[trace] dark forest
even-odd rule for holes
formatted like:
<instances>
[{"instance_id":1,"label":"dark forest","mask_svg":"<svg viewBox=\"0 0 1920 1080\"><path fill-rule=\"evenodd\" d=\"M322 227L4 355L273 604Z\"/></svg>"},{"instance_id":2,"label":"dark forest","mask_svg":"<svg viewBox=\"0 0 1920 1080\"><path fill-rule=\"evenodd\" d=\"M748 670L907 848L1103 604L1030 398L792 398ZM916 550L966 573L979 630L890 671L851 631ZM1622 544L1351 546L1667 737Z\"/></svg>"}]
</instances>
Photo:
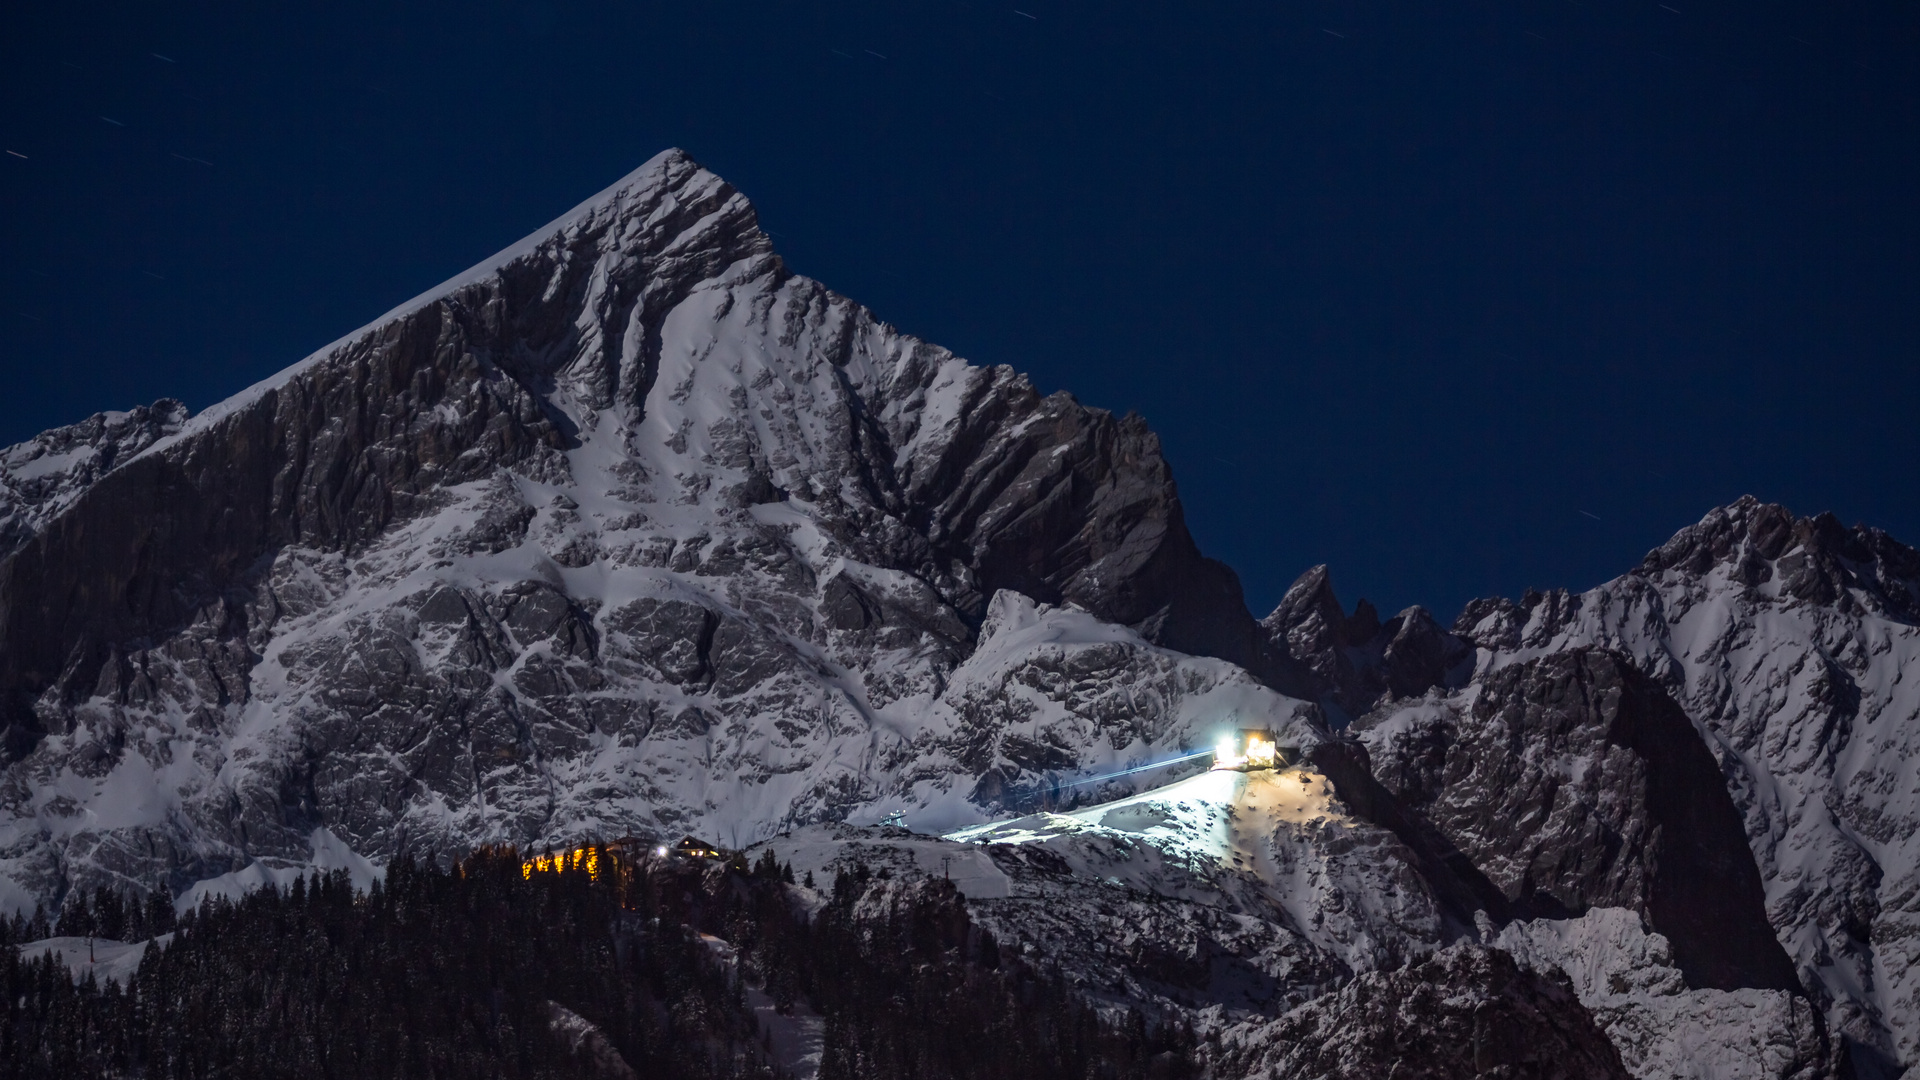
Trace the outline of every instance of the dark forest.
<instances>
[{"instance_id":1,"label":"dark forest","mask_svg":"<svg viewBox=\"0 0 1920 1080\"><path fill-rule=\"evenodd\" d=\"M18 917L4 928L11 943L58 932L130 938L172 930L170 945L149 948L128 986L73 977L51 957L23 960L12 943L0 951L0 1072L11 1077L509 1078L628 1077L697 1080L783 1076L764 1012L818 1016L824 1029L820 1080L1172 1077L1184 1073L1191 1037L1177 1030L1152 1032L1137 1014L1111 1023L1077 1000L1057 975L1009 953L967 916L964 898L943 880L897 880L856 867L817 893L769 855L758 860L575 858L564 870L529 873L511 850L494 850L447 868L401 859L370 892L358 893L340 873L205 903L173 924L165 905L128 905L106 891L67 906L57 927Z\"/></svg>"}]
</instances>

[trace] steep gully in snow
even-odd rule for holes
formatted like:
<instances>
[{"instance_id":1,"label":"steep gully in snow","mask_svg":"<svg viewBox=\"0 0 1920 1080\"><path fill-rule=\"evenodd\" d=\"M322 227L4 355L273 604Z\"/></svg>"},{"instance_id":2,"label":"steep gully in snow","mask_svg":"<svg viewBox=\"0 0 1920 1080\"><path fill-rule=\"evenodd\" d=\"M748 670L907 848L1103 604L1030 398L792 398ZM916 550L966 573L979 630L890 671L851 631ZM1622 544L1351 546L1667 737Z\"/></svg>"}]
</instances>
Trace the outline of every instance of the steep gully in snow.
<instances>
[{"instance_id":1,"label":"steep gully in snow","mask_svg":"<svg viewBox=\"0 0 1920 1080\"><path fill-rule=\"evenodd\" d=\"M198 416L170 401L53 430L0 454L0 903L24 910L100 885L193 898L326 866L368 877L392 854L694 832L733 846L769 842L798 865L891 859L918 873L965 873L970 902L1003 938L1061 958L1095 998L1196 1018L1221 1034L1218 1070L1263 1070L1262 1040L1316 1032L1354 1069L1380 1049L1360 1009L1313 1013L1337 994L1387 995L1444 1041L1456 1021L1421 988L1452 978L1479 988L1482 1010L1598 1025L1633 1075L1894 1075L1920 1058L1920 688L1920 554L1880 533L1745 500L1710 513L1622 577L1589 591L1474 602L1449 629L1417 606L1390 618L1339 604L1325 567L1308 571L1264 621L1247 613L1234 572L1199 554L1151 431L905 335L780 262L738 191L671 151L494 259ZM1193 774L1205 761L1079 783L1203 748L1227 726L1270 727L1307 752L1306 766L1280 774ZM948 840L861 827L895 810Z\"/></svg>"}]
</instances>

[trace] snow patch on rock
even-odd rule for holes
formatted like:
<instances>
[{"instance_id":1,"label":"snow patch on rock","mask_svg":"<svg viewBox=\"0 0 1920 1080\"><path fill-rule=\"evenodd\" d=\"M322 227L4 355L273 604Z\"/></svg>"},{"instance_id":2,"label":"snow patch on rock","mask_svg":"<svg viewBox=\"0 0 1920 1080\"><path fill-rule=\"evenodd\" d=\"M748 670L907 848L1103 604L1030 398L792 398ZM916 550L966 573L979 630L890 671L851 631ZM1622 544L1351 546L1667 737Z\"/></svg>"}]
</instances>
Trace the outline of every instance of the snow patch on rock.
<instances>
[{"instance_id":1,"label":"snow patch on rock","mask_svg":"<svg viewBox=\"0 0 1920 1080\"><path fill-rule=\"evenodd\" d=\"M1805 999L1785 991L1689 989L1673 961L1665 937L1646 931L1637 912L1616 908L1593 908L1577 919L1519 921L1502 928L1490 943L1511 953L1524 968L1563 974L1619 1051L1628 1070L1643 1080L1678 1078L1694 1080L1802 1080L1823 1074L1823 1050L1813 1011Z\"/></svg>"}]
</instances>

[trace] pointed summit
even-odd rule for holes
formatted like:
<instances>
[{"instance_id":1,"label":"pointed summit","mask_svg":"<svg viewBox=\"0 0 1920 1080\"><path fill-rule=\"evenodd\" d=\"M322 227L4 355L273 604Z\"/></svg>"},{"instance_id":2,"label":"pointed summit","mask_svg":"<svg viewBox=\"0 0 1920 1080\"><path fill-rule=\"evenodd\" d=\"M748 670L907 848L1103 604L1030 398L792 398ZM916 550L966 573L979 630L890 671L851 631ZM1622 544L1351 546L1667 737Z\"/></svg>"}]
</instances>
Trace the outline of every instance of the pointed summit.
<instances>
[{"instance_id":1,"label":"pointed summit","mask_svg":"<svg viewBox=\"0 0 1920 1080\"><path fill-rule=\"evenodd\" d=\"M737 190L678 148L661 152L620 179L517 242L401 304L258 383L196 414L179 436L213 425L315 366L367 347L373 340L434 305L457 301L475 287L495 293L508 277L521 287L559 288L583 257L592 265L607 260L633 259L690 262L680 275L706 272L737 259L771 255L771 240L759 229L755 210ZM604 277L616 268L599 265ZM155 446L160 449L176 440L168 438Z\"/></svg>"}]
</instances>

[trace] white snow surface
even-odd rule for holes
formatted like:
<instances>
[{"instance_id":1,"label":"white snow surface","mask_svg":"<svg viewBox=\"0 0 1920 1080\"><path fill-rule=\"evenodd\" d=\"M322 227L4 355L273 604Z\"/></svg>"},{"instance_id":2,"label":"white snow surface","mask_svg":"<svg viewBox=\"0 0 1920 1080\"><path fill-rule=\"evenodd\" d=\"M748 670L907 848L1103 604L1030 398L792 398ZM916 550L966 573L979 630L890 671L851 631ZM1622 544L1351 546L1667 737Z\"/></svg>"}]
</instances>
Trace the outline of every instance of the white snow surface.
<instances>
[{"instance_id":1,"label":"white snow surface","mask_svg":"<svg viewBox=\"0 0 1920 1080\"><path fill-rule=\"evenodd\" d=\"M1312 770L1286 769L1264 772L1210 771L1131 796L1063 813L1042 813L969 827L938 838L894 828L808 827L767 842L778 858L816 880L815 905L822 903L835 873L859 864L904 878L946 876L972 901L976 915L1009 941L1037 940L1049 956L1068 957L1067 970L1093 992L1121 977L1084 957L1100 939L1124 955L1140 933L1168 935L1167 926L1133 926L1110 917L1121 896L1158 896L1156 914L1172 899L1206 910L1235 912L1267 947L1295 941L1300 953L1254 954L1279 979L1313 970L1301 954L1336 963L1340 975L1395 966L1444 943L1439 919L1396 845L1350 815ZM1785 991L1688 989L1663 936L1648 931L1633 911L1598 907L1575 919L1526 921L1481 931L1487 943L1509 951L1523 967L1565 975L1636 1077L1702 1080L1800 1080L1821 1074L1824 1059L1811 1004ZM1187 1013L1201 1031L1257 1033L1272 1013L1214 1006ZM1034 933L1036 906L1079 937ZM1022 863L1004 854L1030 847L1046 849L1050 859ZM1134 1000L1154 1000L1150 987L1128 985Z\"/></svg>"},{"instance_id":2,"label":"white snow surface","mask_svg":"<svg viewBox=\"0 0 1920 1080\"><path fill-rule=\"evenodd\" d=\"M876 879L858 909L880 918L919 880L946 878L968 901L969 913L1006 949L1060 966L1070 981L1117 1019L1135 1007L1162 1018L1184 1018L1206 1031L1285 1011L1358 971L1392 967L1442 943L1442 927L1431 898L1391 834L1351 817L1311 771L1205 772L1144 792L1060 813L1039 813L935 836L896 827L810 825L764 842L803 881L795 896L816 909L835 886L836 875L862 868Z\"/></svg>"},{"instance_id":3,"label":"white snow surface","mask_svg":"<svg viewBox=\"0 0 1920 1080\"><path fill-rule=\"evenodd\" d=\"M153 938L135 942L123 942L102 938L59 936L21 944L17 948L22 960L33 960L52 953L67 969L77 985L90 975L98 982L116 982L124 986L137 970L149 946L156 945L164 950L175 936L168 932Z\"/></svg>"},{"instance_id":4,"label":"white snow surface","mask_svg":"<svg viewBox=\"0 0 1920 1080\"><path fill-rule=\"evenodd\" d=\"M1235 909L1274 911L1316 949L1356 972L1391 965L1441 940L1444 931L1436 908L1389 833L1349 815L1323 776L1306 767L1246 772L1216 769L1149 791L1067 813L1045 813L954 831L948 838L983 845L1039 845L1051 849L1077 874L1154 895L1207 900L1219 894Z\"/></svg>"},{"instance_id":5,"label":"white snow surface","mask_svg":"<svg viewBox=\"0 0 1920 1080\"><path fill-rule=\"evenodd\" d=\"M825 1020L803 999L796 1001L788 1011L782 1012L763 986L756 985L742 976L737 947L724 939L704 933L699 937L715 960L740 986L743 999L765 1037L772 1062L781 1074L794 1080L812 1080L819 1072L825 1046Z\"/></svg>"},{"instance_id":6,"label":"white snow surface","mask_svg":"<svg viewBox=\"0 0 1920 1080\"><path fill-rule=\"evenodd\" d=\"M1503 927L1490 943L1510 952L1523 967L1563 973L1619 1051L1630 1072L1644 1080L1779 1080L1810 1076L1820 1056L1811 1008L1804 999L1780 990L1741 990L1688 989L1663 936L1646 931L1637 912L1615 908L1594 908L1577 919L1522 921Z\"/></svg>"},{"instance_id":7,"label":"white snow surface","mask_svg":"<svg viewBox=\"0 0 1920 1080\"><path fill-rule=\"evenodd\" d=\"M310 837L312 852L309 860L294 862L278 859L257 859L238 870L196 882L175 899L176 912L183 914L198 907L207 900L216 897L236 899L265 886L285 891L299 878L343 870L356 891L365 892L386 875L384 868L359 855L325 827L314 829Z\"/></svg>"}]
</instances>

